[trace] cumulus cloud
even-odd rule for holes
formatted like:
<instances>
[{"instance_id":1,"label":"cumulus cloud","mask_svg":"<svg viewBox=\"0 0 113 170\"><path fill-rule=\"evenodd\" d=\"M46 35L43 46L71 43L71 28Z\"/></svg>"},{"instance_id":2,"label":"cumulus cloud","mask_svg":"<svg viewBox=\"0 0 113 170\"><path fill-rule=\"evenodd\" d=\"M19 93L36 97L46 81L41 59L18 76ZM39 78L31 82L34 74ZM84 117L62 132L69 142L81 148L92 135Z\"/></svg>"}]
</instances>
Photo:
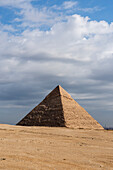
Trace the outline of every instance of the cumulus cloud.
<instances>
[{"instance_id":1,"label":"cumulus cloud","mask_svg":"<svg viewBox=\"0 0 113 170\"><path fill-rule=\"evenodd\" d=\"M94 21L90 21L88 17L82 17L78 15L75 15L68 17L67 22L61 22L56 24L52 27L50 31L41 31L37 29L32 30L26 30L19 36L10 35L10 36L6 33L2 34L3 38L1 40L2 44L1 55L1 61L7 63L6 65L7 69L1 66L1 69L8 71L10 71L13 66L17 68L16 71L18 70L18 67L21 67L21 71L24 70L32 72L39 71L41 68L43 73L43 70L41 64L49 71L49 67L46 67L52 64L50 63L58 62L59 64L54 66L57 71L57 74L62 75L67 75L72 73L77 76L74 72L73 72L75 65L78 71L82 65L84 70L79 71L79 75L87 76L93 73L94 68L99 67L99 62L104 62L106 58L112 58L112 46L113 44L112 39L113 25L111 22L110 26L107 22L103 21L98 22ZM65 71L59 68L64 65L68 65L68 67ZM50 68L50 74L53 74L54 74L54 71L51 73L51 67L53 68L53 63ZM88 62L91 64L87 67Z\"/></svg>"}]
</instances>

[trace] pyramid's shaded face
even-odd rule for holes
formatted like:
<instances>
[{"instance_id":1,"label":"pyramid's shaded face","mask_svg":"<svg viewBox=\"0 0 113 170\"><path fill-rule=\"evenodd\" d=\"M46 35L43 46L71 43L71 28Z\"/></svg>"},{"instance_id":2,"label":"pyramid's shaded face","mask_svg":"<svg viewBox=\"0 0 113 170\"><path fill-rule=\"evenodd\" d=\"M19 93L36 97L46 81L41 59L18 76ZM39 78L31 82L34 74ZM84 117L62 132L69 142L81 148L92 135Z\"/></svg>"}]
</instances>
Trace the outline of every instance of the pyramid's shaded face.
<instances>
[{"instance_id":1,"label":"pyramid's shaded face","mask_svg":"<svg viewBox=\"0 0 113 170\"><path fill-rule=\"evenodd\" d=\"M24 118L16 125L36 126L46 126L61 127L65 126L65 122L64 118L63 109L61 101L61 96L59 86L57 86L41 103L37 106Z\"/></svg>"},{"instance_id":2,"label":"pyramid's shaded face","mask_svg":"<svg viewBox=\"0 0 113 170\"><path fill-rule=\"evenodd\" d=\"M16 125L31 126L44 126L63 127L77 128L96 129L103 129L101 125L95 120L73 99L61 86L57 86L41 103L37 106L27 115Z\"/></svg>"}]
</instances>

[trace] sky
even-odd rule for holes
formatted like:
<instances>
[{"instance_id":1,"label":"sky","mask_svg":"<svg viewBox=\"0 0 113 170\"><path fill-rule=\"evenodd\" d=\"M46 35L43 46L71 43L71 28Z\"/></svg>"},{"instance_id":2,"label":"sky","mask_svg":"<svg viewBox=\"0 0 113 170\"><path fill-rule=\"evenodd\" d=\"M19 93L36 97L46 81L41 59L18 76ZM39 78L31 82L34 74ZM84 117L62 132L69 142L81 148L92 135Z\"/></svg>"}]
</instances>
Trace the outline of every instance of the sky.
<instances>
[{"instance_id":1,"label":"sky","mask_svg":"<svg viewBox=\"0 0 113 170\"><path fill-rule=\"evenodd\" d=\"M108 127L113 127L113 16L112 10L113 2L109 0L108 1L98 0L81 0L75 1L53 0L0 0L0 123L15 124L20 120L38 104L44 99L46 95L58 85L60 85L83 107L102 125Z\"/></svg>"}]
</instances>

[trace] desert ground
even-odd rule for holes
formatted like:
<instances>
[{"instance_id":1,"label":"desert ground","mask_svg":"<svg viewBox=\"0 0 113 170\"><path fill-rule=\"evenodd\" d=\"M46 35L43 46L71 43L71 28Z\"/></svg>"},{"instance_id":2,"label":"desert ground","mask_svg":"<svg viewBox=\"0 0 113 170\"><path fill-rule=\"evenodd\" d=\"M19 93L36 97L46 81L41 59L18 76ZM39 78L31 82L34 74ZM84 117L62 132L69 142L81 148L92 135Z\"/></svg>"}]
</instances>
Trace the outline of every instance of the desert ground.
<instances>
[{"instance_id":1,"label":"desert ground","mask_svg":"<svg viewBox=\"0 0 113 170\"><path fill-rule=\"evenodd\" d=\"M113 131L97 130L90 130L76 129L48 127L25 127L21 126L3 125L1 123L0 128L0 169L13 170L71 170L96 170L100 169L111 170L113 169Z\"/></svg>"}]
</instances>

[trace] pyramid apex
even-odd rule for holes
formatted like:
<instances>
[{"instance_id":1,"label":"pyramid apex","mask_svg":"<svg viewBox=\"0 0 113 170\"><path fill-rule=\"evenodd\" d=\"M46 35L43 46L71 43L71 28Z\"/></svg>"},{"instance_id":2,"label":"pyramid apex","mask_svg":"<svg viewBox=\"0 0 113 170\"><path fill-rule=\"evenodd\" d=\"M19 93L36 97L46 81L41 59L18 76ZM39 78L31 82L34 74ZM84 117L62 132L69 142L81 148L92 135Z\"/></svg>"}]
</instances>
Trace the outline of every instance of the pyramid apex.
<instances>
[{"instance_id":1,"label":"pyramid apex","mask_svg":"<svg viewBox=\"0 0 113 170\"><path fill-rule=\"evenodd\" d=\"M56 89L57 88L62 88L61 85L57 85Z\"/></svg>"},{"instance_id":2,"label":"pyramid apex","mask_svg":"<svg viewBox=\"0 0 113 170\"><path fill-rule=\"evenodd\" d=\"M57 85L55 89L58 89L59 93L61 92L61 89L64 89L60 86L62 85Z\"/></svg>"},{"instance_id":3,"label":"pyramid apex","mask_svg":"<svg viewBox=\"0 0 113 170\"><path fill-rule=\"evenodd\" d=\"M71 95L60 85L57 85L55 89L50 93L50 94L54 93L52 92L57 90L57 94L58 92L60 96L64 96L68 98L71 98L72 99Z\"/></svg>"},{"instance_id":4,"label":"pyramid apex","mask_svg":"<svg viewBox=\"0 0 113 170\"><path fill-rule=\"evenodd\" d=\"M64 89L60 86L62 85L56 85L58 86L54 89L58 89L59 93L61 93L61 89Z\"/></svg>"}]
</instances>

